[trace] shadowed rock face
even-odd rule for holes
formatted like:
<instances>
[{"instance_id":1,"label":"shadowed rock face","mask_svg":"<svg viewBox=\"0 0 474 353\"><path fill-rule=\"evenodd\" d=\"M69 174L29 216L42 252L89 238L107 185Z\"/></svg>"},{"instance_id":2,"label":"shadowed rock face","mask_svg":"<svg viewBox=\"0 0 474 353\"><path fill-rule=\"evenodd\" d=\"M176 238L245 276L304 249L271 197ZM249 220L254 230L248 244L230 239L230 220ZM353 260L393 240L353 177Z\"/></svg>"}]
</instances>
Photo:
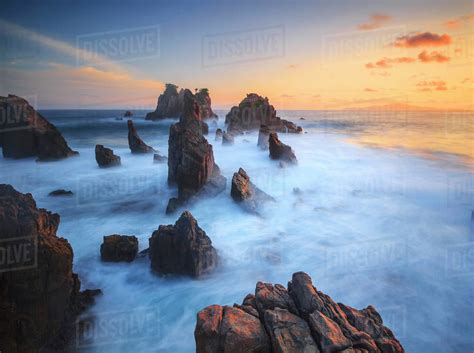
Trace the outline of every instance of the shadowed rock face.
<instances>
[{"instance_id":1,"label":"shadowed rock face","mask_svg":"<svg viewBox=\"0 0 474 353\"><path fill-rule=\"evenodd\" d=\"M305 272L296 272L288 285L288 291L284 286L258 282L254 295L248 294L241 305L235 304L233 308L214 305L207 307L198 313L195 334L197 353L238 352L295 352L333 353L337 352L352 353L403 353L404 349L388 328L383 325L382 319L372 305L361 311L342 304L335 303L330 297L319 291L313 286L311 278Z\"/></svg>"},{"instance_id":2,"label":"shadowed rock face","mask_svg":"<svg viewBox=\"0 0 474 353\"><path fill-rule=\"evenodd\" d=\"M212 241L200 227L190 212L185 211L174 225L162 225L154 232L149 240L149 256L151 260L151 266L154 271L160 274L170 274L187 275L193 277L197 277L212 270L217 264L217 253L212 245Z\"/></svg>"},{"instance_id":3,"label":"shadowed rock face","mask_svg":"<svg viewBox=\"0 0 474 353\"><path fill-rule=\"evenodd\" d=\"M269 136L271 132L271 130L268 126L264 125L261 125L259 132L257 146L261 148L260 149L264 150L268 150L269 146Z\"/></svg>"},{"instance_id":4,"label":"shadowed rock face","mask_svg":"<svg viewBox=\"0 0 474 353\"><path fill-rule=\"evenodd\" d=\"M280 160L291 163L297 163L296 157L291 147L281 142L278 138L277 133L270 133L269 138L269 144L270 158L276 160Z\"/></svg>"},{"instance_id":5,"label":"shadowed rock face","mask_svg":"<svg viewBox=\"0 0 474 353\"><path fill-rule=\"evenodd\" d=\"M8 95L8 97L0 97L0 109L4 118L0 122L0 147L3 147L3 156L6 158L17 158L38 157L39 161L57 160L79 154L70 149L65 140L61 134L54 125L49 122L40 114L24 99L20 97L12 95Z\"/></svg>"},{"instance_id":6,"label":"shadowed rock face","mask_svg":"<svg viewBox=\"0 0 474 353\"><path fill-rule=\"evenodd\" d=\"M149 153L156 152L153 148L145 144L141 138L139 136L133 124L133 120L129 120L127 121L128 129L128 141L129 147L132 153Z\"/></svg>"},{"instance_id":7,"label":"shadowed rock face","mask_svg":"<svg viewBox=\"0 0 474 353\"><path fill-rule=\"evenodd\" d=\"M102 145L96 145L95 150L95 154L96 160L99 166L103 168L117 166L121 165L121 161L120 157L114 154L112 149L107 148Z\"/></svg>"},{"instance_id":8,"label":"shadowed rock face","mask_svg":"<svg viewBox=\"0 0 474 353\"><path fill-rule=\"evenodd\" d=\"M137 255L138 251L138 240L135 236L131 236L121 235L113 234L115 235L104 236L103 241L100 248L101 258L102 261L117 262L123 261L130 262L134 260Z\"/></svg>"},{"instance_id":9,"label":"shadowed rock face","mask_svg":"<svg viewBox=\"0 0 474 353\"><path fill-rule=\"evenodd\" d=\"M72 271L73 251L67 240L56 236L60 220L59 215L37 207L32 195L19 193L10 185L0 184L0 238L3 250L10 253L17 250L17 255L10 257L8 264L2 263L0 275L0 351L14 353L38 352L40 348L54 343L55 347L66 343L67 327L72 326L76 316L89 304L93 302L93 297L98 291L90 291L80 292L80 282L78 276Z\"/></svg>"},{"instance_id":10,"label":"shadowed rock face","mask_svg":"<svg viewBox=\"0 0 474 353\"><path fill-rule=\"evenodd\" d=\"M166 84L164 93L159 96L156 110L147 114L146 116L146 120L158 120L168 118L178 118L183 115L184 103L184 92L187 90L181 89L178 93L178 86L171 84ZM199 107L201 119L213 118L217 118L217 115L212 111L211 104L211 99L207 89L202 89L196 92L196 101Z\"/></svg>"},{"instance_id":11,"label":"shadowed rock face","mask_svg":"<svg viewBox=\"0 0 474 353\"><path fill-rule=\"evenodd\" d=\"M238 172L234 173L232 180L231 189L231 195L233 199L244 207L248 212L259 214L258 209L261 204L267 201L273 201L274 199L270 196L255 186L250 180L250 178L245 171L240 167Z\"/></svg>"},{"instance_id":12,"label":"shadowed rock face","mask_svg":"<svg viewBox=\"0 0 474 353\"><path fill-rule=\"evenodd\" d=\"M228 132L233 133L237 133L250 130L255 130L259 129L261 125L265 125L271 129L271 131L297 133L302 132L302 129L291 122L280 118L276 116L276 112L273 106L269 103L268 98L260 96L254 93L250 93L240 102L239 106L234 106L226 116L225 122L228 126Z\"/></svg>"}]
</instances>

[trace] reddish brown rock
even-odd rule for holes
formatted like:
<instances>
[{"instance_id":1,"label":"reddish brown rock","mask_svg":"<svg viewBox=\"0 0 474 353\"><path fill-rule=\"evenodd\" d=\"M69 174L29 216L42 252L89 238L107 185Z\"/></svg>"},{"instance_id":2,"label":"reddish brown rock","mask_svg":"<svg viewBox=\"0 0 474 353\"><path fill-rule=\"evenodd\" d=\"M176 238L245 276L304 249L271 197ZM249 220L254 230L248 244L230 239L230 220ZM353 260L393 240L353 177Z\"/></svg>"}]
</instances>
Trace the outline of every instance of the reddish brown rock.
<instances>
[{"instance_id":1,"label":"reddish brown rock","mask_svg":"<svg viewBox=\"0 0 474 353\"><path fill-rule=\"evenodd\" d=\"M0 121L0 145L4 158L17 158L38 157L38 161L57 160L79 154L70 149L67 143L57 128L39 113L24 99L20 97L12 95L8 95L8 97L0 97L0 107L2 118Z\"/></svg>"},{"instance_id":2,"label":"reddish brown rock","mask_svg":"<svg viewBox=\"0 0 474 353\"><path fill-rule=\"evenodd\" d=\"M270 196L255 186L250 180L250 178L245 171L240 167L238 172L234 173L232 180L231 189L231 195L234 200L240 204L247 210L253 213L258 213L258 209L261 204L267 201L273 201L274 199Z\"/></svg>"},{"instance_id":3,"label":"reddish brown rock","mask_svg":"<svg viewBox=\"0 0 474 353\"><path fill-rule=\"evenodd\" d=\"M100 248L101 258L102 261L115 262L130 262L134 260L137 255L138 251L138 240L135 236L131 236L112 234L114 235L104 236L103 241Z\"/></svg>"},{"instance_id":4,"label":"reddish brown rock","mask_svg":"<svg viewBox=\"0 0 474 353\"><path fill-rule=\"evenodd\" d=\"M195 97L200 109L200 115L203 119L214 118L218 118L218 117L212 110L211 103L211 99L208 88L203 88L196 91Z\"/></svg>"},{"instance_id":5,"label":"reddish brown rock","mask_svg":"<svg viewBox=\"0 0 474 353\"><path fill-rule=\"evenodd\" d=\"M285 162L291 163L293 164L297 162L296 157L291 147L281 142L278 138L277 133L272 132L269 136L269 142L270 158L277 160L281 160Z\"/></svg>"},{"instance_id":6,"label":"reddish brown rock","mask_svg":"<svg viewBox=\"0 0 474 353\"><path fill-rule=\"evenodd\" d=\"M149 153L156 152L153 148L144 143L142 139L139 136L133 124L133 120L129 120L127 121L128 129L128 141L129 147L132 153Z\"/></svg>"},{"instance_id":7,"label":"reddish brown rock","mask_svg":"<svg viewBox=\"0 0 474 353\"><path fill-rule=\"evenodd\" d=\"M209 272L217 266L217 253L212 245L212 241L200 227L190 212L185 211L174 225L162 225L154 232L149 240L149 256L151 260L151 266L154 271L160 274L172 274L187 275L193 277L197 277Z\"/></svg>"},{"instance_id":8,"label":"reddish brown rock","mask_svg":"<svg viewBox=\"0 0 474 353\"><path fill-rule=\"evenodd\" d=\"M72 326L78 314L93 302L93 296L101 291L88 291L81 293L79 277L73 271L73 251L67 240L56 236L60 220L59 215L37 207L32 195L19 193L10 185L0 184L0 244L2 255L8 254L8 262L1 262L0 281L0 351L12 353L38 352L41 348L53 344L57 347L67 343L68 328Z\"/></svg>"},{"instance_id":9,"label":"reddish brown rock","mask_svg":"<svg viewBox=\"0 0 474 353\"><path fill-rule=\"evenodd\" d=\"M99 167L103 168L117 166L121 165L121 161L120 157L114 154L112 149L107 148L102 145L96 145L95 150L95 154L96 160L99 166Z\"/></svg>"}]
</instances>

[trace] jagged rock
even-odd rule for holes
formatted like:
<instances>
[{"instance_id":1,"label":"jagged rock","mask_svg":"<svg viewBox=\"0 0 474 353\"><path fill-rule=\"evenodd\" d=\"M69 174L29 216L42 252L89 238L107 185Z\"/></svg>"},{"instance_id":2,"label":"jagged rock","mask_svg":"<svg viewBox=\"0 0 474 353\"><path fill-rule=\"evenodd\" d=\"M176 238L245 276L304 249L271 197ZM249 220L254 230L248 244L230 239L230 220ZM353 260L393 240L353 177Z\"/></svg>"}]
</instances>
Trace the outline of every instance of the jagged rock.
<instances>
[{"instance_id":1,"label":"jagged rock","mask_svg":"<svg viewBox=\"0 0 474 353\"><path fill-rule=\"evenodd\" d=\"M133 112L132 112L129 110L128 110L124 113L124 117L131 117L133 116Z\"/></svg>"},{"instance_id":2,"label":"jagged rock","mask_svg":"<svg viewBox=\"0 0 474 353\"><path fill-rule=\"evenodd\" d=\"M132 153L149 153L156 152L153 148L145 144L141 138L139 136L133 124L133 120L129 120L127 121L128 129L128 141L129 147Z\"/></svg>"},{"instance_id":3,"label":"jagged rock","mask_svg":"<svg viewBox=\"0 0 474 353\"><path fill-rule=\"evenodd\" d=\"M73 192L69 190L59 189L53 191L48 194L50 196L69 196L73 195Z\"/></svg>"},{"instance_id":4,"label":"jagged rock","mask_svg":"<svg viewBox=\"0 0 474 353\"><path fill-rule=\"evenodd\" d=\"M178 123L171 125L169 136L168 163L168 184L178 184L178 198L179 203L183 203L187 201L192 197L204 194L214 195L224 190L226 181L224 177L220 174L219 168L214 161L213 148L204 137L202 133L202 123L198 106L194 96L189 90L186 90L184 96L184 111Z\"/></svg>"},{"instance_id":5,"label":"jagged rock","mask_svg":"<svg viewBox=\"0 0 474 353\"><path fill-rule=\"evenodd\" d=\"M58 160L78 154L78 152L71 150L58 129L39 113L24 99L20 97L12 95L8 95L8 97L0 97L0 108L3 116L0 120L0 147L3 147L2 151L5 158L17 158L38 157L38 161Z\"/></svg>"},{"instance_id":6,"label":"jagged rock","mask_svg":"<svg viewBox=\"0 0 474 353\"><path fill-rule=\"evenodd\" d=\"M223 133L222 129L218 128L217 130L216 128L215 136L215 140L218 141L222 139L223 137Z\"/></svg>"},{"instance_id":7,"label":"jagged rock","mask_svg":"<svg viewBox=\"0 0 474 353\"><path fill-rule=\"evenodd\" d=\"M155 163L162 163L167 161L167 157L161 155L157 153L155 153L153 157L154 164Z\"/></svg>"},{"instance_id":8,"label":"jagged rock","mask_svg":"<svg viewBox=\"0 0 474 353\"><path fill-rule=\"evenodd\" d=\"M234 173L232 180L231 189L231 195L234 200L239 203L247 210L253 213L258 213L258 208L261 203L268 201L273 201L274 199L270 196L255 186L250 180L250 178L245 171L240 167L238 172Z\"/></svg>"},{"instance_id":9,"label":"jagged rock","mask_svg":"<svg viewBox=\"0 0 474 353\"><path fill-rule=\"evenodd\" d=\"M270 157L273 159L291 163L296 163L297 161L296 157L291 147L281 142L278 138L277 133L272 132L269 136L269 143Z\"/></svg>"},{"instance_id":10,"label":"jagged rock","mask_svg":"<svg viewBox=\"0 0 474 353\"><path fill-rule=\"evenodd\" d=\"M302 129L291 122L280 118L276 116L276 112L273 106L269 103L268 98L260 96L254 93L250 93L240 102L239 106L234 106L226 116L225 122L228 126L228 132L232 133L237 132L259 129L261 125L265 125L271 129L271 131L297 133L302 132Z\"/></svg>"},{"instance_id":11,"label":"jagged rock","mask_svg":"<svg viewBox=\"0 0 474 353\"><path fill-rule=\"evenodd\" d=\"M121 165L121 160L119 156L113 154L113 150L105 147L102 145L96 145L95 150L95 154L96 160L100 168L101 167L110 167L117 166Z\"/></svg>"},{"instance_id":12,"label":"jagged rock","mask_svg":"<svg viewBox=\"0 0 474 353\"><path fill-rule=\"evenodd\" d=\"M179 208L180 204L179 200L176 198L170 198L168 202L168 204L166 210L166 214L171 214L173 213Z\"/></svg>"},{"instance_id":13,"label":"jagged rock","mask_svg":"<svg viewBox=\"0 0 474 353\"><path fill-rule=\"evenodd\" d=\"M222 145L233 145L234 143L234 137L231 133L225 132L224 131L222 138Z\"/></svg>"},{"instance_id":14,"label":"jagged rock","mask_svg":"<svg viewBox=\"0 0 474 353\"><path fill-rule=\"evenodd\" d=\"M248 294L241 305L234 304L234 312L240 315L233 315L233 327L238 327L238 330L230 330L233 334L232 341L236 345L246 345L244 350L235 349L228 352L263 351L261 342L271 341L271 348L269 352L276 352L369 353L403 353L404 349L388 328L383 325L382 318L372 306L359 310L334 302L330 297L319 291L313 286L311 278L304 272L293 273L292 279L288 284L288 291L282 286L258 282L254 295ZM227 307L212 305L199 312L195 330L197 353L214 353L226 351L224 346L230 331L223 329L223 321ZM265 328L266 339L259 334L258 323L251 318L257 319ZM258 337L258 340L249 340L248 337ZM254 344L249 342L259 342Z\"/></svg>"},{"instance_id":15,"label":"jagged rock","mask_svg":"<svg viewBox=\"0 0 474 353\"><path fill-rule=\"evenodd\" d=\"M174 225L160 225L158 229L154 232L149 240L149 254L151 261L151 268L156 272L160 274L172 274L187 275L193 277L198 277L214 269L217 264L217 253L213 246L211 240L199 226L197 222L189 211L185 211Z\"/></svg>"},{"instance_id":16,"label":"jagged rock","mask_svg":"<svg viewBox=\"0 0 474 353\"><path fill-rule=\"evenodd\" d=\"M159 96L156 110L147 114L146 116L146 120L157 120L167 118L178 118L184 114L184 97L185 89L181 89L178 94L178 86L171 84L166 84L164 93ZM213 113L211 106L211 100L208 89L204 88L196 92L196 101L198 105L202 119L213 118L217 118L217 115Z\"/></svg>"},{"instance_id":17,"label":"jagged rock","mask_svg":"<svg viewBox=\"0 0 474 353\"><path fill-rule=\"evenodd\" d=\"M264 125L261 125L259 132L257 146L261 148L260 149L264 150L268 150L269 146L269 137L271 130L268 126Z\"/></svg>"},{"instance_id":18,"label":"jagged rock","mask_svg":"<svg viewBox=\"0 0 474 353\"><path fill-rule=\"evenodd\" d=\"M133 261L137 255L138 251L138 240L135 236L131 236L121 235L113 234L115 235L103 236L103 242L100 249L101 257L102 261L114 262L118 262L122 261L129 262Z\"/></svg>"},{"instance_id":19,"label":"jagged rock","mask_svg":"<svg viewBox=\"0 0 474 353\"><path fill-rule=\"evenodd\" d=\"M56 235L61 216L43 209L38 209L32 195L19 193L10 185L0 184L0 236L2 255L8 254L9 261L2 261L0 275L0 351L11 353L38 352L46 345L53 344L57 347L66 344L74 330L74 323L78 314L93 302L93 296L101 291L90 291L80 292L80 281L77 274L73 273L73 251L67 240Z\"/></svg>"}]
</instances>

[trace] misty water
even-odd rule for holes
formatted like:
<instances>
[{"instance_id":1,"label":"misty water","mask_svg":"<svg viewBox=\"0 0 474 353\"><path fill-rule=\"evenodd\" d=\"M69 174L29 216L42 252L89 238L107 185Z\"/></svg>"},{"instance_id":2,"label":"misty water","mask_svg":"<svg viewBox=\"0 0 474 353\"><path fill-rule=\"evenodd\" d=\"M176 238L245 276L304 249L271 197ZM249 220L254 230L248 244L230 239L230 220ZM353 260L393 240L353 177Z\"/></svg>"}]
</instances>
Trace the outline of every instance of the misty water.
<instances>
[{"instance_id":1,"label":"misty water","mask_svg":"<svg viewBox=\"0 0 474 353\"><path fill-rule=\"evenodd\" d=\"M360 309L373 304L408 352L466 352L474 349L474 280L474 220L470 219L474 208L474 176L472 172L473 117L465 113L335 112L292 111L278 114L302 126L306 133L299 135L280 134L281 140L292 146L298 159L298 166L281 168L256 146L257 133L238 136L233 146L224 146L214 141L215 126L211 125L208 141L214 146L215 159L227 181L227 190L214 198L204 199L187 207L212 240L219 254L220 266L215 272L197 281L184 277L160 277L151 273L148 258L141 258L130 264L101 263L99 249L104 235L115 234L137 235L142 250L148 247L148 239L160 224L173 224L180 214L165 215L167 200L176 194L176 189L167 186L167 164L153 164L153 155L132 155L128 147L126 120L114 120L124 111L44 111L44 115L59 128L72 148L80 152L80 156L57 162L36 163L34 159L18 160L0 159L1 182L11 184L20 191L32 193L39 206L62 215L58 234L70 242L74 250L74 268L81 278L83 288L102 288L103 294L85 317L94 318L88 331L75 343L81 352L184 352L194 352L194 332L196 313L207 305L240 303L247 293L253 293L257 281L286 284L293 272L304 271L310 274L316 287L336 300ZM246 212L230 198L230 180L239 167L243 167L256 185L277 200L262 207L261 218ZM133 120L143 140L166 155L170 120L151 122L143 120L145 112L136 112ZM103 144L122 157L122 167L100 170L94 158L94 144ZM49 197L48 192L60 188L74 191L73 197ZM218 127L223 127L223 112L219 112Z\"/></svg>"}]
</instances>

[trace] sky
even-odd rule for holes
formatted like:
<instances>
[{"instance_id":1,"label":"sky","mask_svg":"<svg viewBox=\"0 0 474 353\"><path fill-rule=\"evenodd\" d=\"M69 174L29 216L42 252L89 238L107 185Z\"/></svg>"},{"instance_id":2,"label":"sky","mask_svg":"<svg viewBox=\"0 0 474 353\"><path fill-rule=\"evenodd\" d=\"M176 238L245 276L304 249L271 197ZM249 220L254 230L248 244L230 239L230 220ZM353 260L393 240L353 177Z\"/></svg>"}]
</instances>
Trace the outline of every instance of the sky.
<instances>
[{"instance_id":1,"label":"sky","mask_svg":"<svg viewBox=\"0 0 474 353\"><path fill-rule=\"evenodd\" d=\"M0 16L0 95L14 94L23 96L39 109L94 109L98 108L153 109L165 83L172 83L184 88L209 88L214 109L226 109L239 103L247 93L254 92L267 97L277 109L347 109L386 106L403 109L407 106L455 110L474 109L474 10L472 1L407 0L391 1L376 0L304 1L191 1L17 1L3 1Z\"/></svg>"}]
</instances>

